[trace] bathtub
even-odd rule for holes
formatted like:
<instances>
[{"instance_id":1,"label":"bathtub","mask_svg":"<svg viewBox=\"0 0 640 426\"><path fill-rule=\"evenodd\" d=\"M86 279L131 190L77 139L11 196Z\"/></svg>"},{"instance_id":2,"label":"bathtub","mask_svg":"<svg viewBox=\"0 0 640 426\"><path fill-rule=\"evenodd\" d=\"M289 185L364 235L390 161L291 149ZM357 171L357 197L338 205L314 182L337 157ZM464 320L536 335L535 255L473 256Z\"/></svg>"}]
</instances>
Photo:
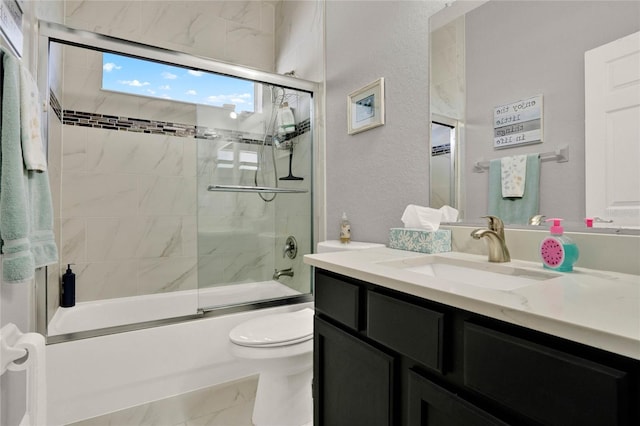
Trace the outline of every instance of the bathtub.
<instances>
[{"instance_id":1,"label":"bathtub","mask_svg":"<svg viewBox=\"0 0 640 426\"><path fill-rule=\"evenodd\" d=\"M232 356L227 333L236 325L249 319L270 313L293 311L312 306L311 302L217 316L208 316L190 321L91 338L47 345L47 365L48 425L62 425L161 399L257 374L254 366ZM251 300L255 300L256 295L252 294Z\"/></svg>"},{"instance_id":2,"label":"bathtub","mask_svg":"<svg viewBox=\"0 0 640 426\"><path fill-rule=\"evenodd\" d=\"M48 335L53 336L70 333L149 321L192 315L196 314L199 307L216 307L237 305L260 300L265 300L301 294L276 281L263 281L211 287L198 290L188 290L140 296L136 296L77 303L74 307L68 308L58 307L47 328Z\"/></svg>"}]
</instances>

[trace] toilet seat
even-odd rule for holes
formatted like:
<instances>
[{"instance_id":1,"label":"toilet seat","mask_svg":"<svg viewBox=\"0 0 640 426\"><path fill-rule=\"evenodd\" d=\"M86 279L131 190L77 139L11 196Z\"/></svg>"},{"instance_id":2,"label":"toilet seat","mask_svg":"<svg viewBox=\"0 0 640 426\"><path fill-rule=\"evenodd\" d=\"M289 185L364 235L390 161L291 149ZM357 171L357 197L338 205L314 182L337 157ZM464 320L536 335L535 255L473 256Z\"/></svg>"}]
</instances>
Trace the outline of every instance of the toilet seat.
<instances>
[{"instance_id":1,"label":"toilet seat","mask_svg":"<svg viewBox=\"0 0 640 426\"><path fill-rule=\"evenodd\" d=\"M230 340L237 345L260 348L270 348L291 345L301 343L313 339L313 319L314 311L308 307L299 311L276 314L254 318L239 325L232 329L229 335Z\"/></svg>"}]
</instances>

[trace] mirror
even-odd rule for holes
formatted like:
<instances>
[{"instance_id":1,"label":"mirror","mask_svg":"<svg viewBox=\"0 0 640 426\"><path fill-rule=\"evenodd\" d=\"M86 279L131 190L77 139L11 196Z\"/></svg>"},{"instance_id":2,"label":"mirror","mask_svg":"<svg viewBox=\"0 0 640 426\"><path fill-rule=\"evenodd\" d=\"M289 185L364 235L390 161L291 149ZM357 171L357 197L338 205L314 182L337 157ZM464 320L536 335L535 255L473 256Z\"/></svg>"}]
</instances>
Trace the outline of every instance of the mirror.
<instances>
[{"instance_id":1,"label":"mirror","mask_svg":"<svg viewBox=\"0 0 640 426\"><path fill-rule=\"evenodd\" d=\"M474 170L474 163L515 155L554 152L566 146L568 150L568 162L544 161L540 164L539 213L549 217L562 217L569 223L584 231L585 200L585 52L640 30L640 2L582 1L494 1L458 1L430 17L430 89L432 122L442 122L442 117L458 122L457 150L453 157L454 169L449 185L460 190L453 198L464 222L478 222L488 211L488 173ZM543 108L542 142L494 149L493 113L496 106L508 104L542 94ZM433 195L443 184L431 177L431 191ZM431 167L440 160L432 154Z\"/></svg>"}]
</instances>

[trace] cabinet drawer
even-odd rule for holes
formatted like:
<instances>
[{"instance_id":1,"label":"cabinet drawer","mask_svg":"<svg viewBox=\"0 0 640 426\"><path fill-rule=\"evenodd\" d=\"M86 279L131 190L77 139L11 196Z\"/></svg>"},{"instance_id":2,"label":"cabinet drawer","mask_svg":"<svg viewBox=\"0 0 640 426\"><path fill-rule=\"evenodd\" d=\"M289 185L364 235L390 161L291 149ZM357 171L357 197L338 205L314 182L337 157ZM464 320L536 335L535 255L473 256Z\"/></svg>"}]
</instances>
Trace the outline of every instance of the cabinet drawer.
<instances>
[{"instance_id":1,"label":"cabinet drawer","mask_svg":"<svg viewBox=\"0 0 640 426\"><path fill-rule=\"evenodd\" d=\"M465 385L490 398L541 423L551 425L623 425L629 423L625 413L628 396L628 379L626 373L579 357L471 323L464 323L464 381Z\"/></svg>"},{"instance_id":2,"label":"cabinet drawer","mask_svg":"<svg viewBox=\"0 0 640 426\"><path fill-rule=\"evenodd\" d=\"M443 314L417 305L373 292L368 292L367 317L367 335L371 338L395 351L415 360L432 369L442 372L443 335L444 318Z\"/></svg>"},{"instance_id":3,"label":"cabinet drawer","mask_svg":"<svg viewBox=\"0 0 640 426\"><path fill-rule=\"evenodd\" d=\"M316 271L314 295L316 311L323 313L353 329L359 330L359 321L360 313L359 304L360 286L348 283L332 276Z\"/></svg>"}]
</instances>

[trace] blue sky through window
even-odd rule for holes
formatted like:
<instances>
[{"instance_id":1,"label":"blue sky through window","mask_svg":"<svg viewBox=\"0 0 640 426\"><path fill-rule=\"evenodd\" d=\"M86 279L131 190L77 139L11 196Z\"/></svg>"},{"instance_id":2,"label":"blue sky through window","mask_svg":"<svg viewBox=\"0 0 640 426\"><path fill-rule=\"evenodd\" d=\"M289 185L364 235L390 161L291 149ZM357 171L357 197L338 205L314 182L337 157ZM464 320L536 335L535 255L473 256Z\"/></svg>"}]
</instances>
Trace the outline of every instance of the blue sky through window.
<instances>
[{"instance_id":1,"label":"blue sky through window","mask_svg":"<svg viewBox=\"0 0 640 426\"><path fill-rule=\"evenodd\" d=\"M224 103L236 105L236 112L247 111L254 112L254 82L221 75L124 56L107 53L103 53L103 78L102 85L103 89L131 94L192 103L222 107Z\"/></svg>"}]
</instances>

